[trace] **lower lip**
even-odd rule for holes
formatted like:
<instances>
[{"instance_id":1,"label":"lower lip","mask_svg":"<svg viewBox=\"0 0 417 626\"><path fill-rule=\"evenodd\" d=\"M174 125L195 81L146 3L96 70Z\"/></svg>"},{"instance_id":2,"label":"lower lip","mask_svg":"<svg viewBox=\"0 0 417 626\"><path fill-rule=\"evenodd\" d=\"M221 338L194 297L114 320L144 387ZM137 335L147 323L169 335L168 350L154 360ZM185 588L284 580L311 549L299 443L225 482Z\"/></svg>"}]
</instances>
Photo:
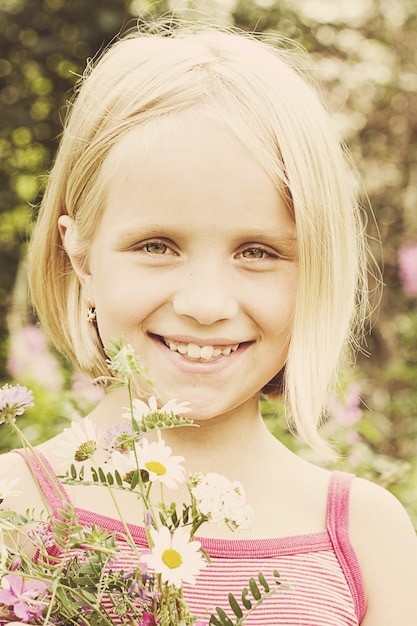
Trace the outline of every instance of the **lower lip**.
<instances>
[{"instance_id":1,"label":"lower lip","mask_svg":"<svg viewBox=\"0 0 417 626\"><path fill-rule=\"evenodd\" d=\"M228 356L222 355L210 361L198 360L192 360L188 358L176 351L171 350L160 340L155 337L150 336L152 340L156 345L164 354L168 358L170 358L177 368L182 370L184 372L196 374L212 374L220 371L235 363L247 349L251 343L240 344L236 351L231 352Z\"/></svg>"}]
</instances>

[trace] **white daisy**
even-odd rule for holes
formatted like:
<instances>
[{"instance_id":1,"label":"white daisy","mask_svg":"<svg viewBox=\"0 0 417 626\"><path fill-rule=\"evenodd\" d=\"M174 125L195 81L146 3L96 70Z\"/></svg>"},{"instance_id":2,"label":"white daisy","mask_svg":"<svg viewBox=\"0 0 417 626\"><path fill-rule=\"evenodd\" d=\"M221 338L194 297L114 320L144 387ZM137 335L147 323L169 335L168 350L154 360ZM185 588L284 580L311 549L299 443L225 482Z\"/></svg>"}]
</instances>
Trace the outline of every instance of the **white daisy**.
<instances>
[{"instance_id":1,"label":"white daisy","mask_svg":"<svg viewBox=\"0 0 417 626\"><path fill-rule=\"evenodd\" d=\"M63 433L59 436L55 450L56 456L62 459L64 464L75 461L79 462L83 462L93 457L94 454L98 448L102 435L101 431L97 430L95 425L90 418L86 418L80 422L73 421L70 427L64 429Z\"/></svg>"},{"instance_id":2,"label":"white daisy","mask_svg":"<svg viewBox=\"0 0 417 626\"><path fill-rule=\"evenodd\" d=\"M174 413L174 415L181 415L190 411L188 407L190 403L186 401L177 403L175 399L170 400L159 409L158 408L155 396L150 396L147 403L144 402L138 399L133 399L133 417L139 422L141 422L143 418L153 413L169 414ZM122 414L123 418L131 419L131 413L129 411Z\"/></svg>"},{"instance_id":3,"label":"white daisy","mask_svg":"<svg viewBox=\"0 0 417 626\"><path fill-rule=\"evenodd\" d=\"M114 450L111 456L111 462L106 464L106 471L112 473L116 470L120 475L126 482L130 483L133 473L137 468L136 459L134 451L132 450L126 453L123 453L117 450Z\"/></svg>"},{"instance_id":4,"label":"white daisy","mask_svg":"<svg viewBox=\"0 0 417 626\"><path fill-rule=\"evenodd\" d=\"M165 485L169 488L177 488L179 484L183 483L185 479L185 469L181 464L185 459L181 456L172 456L172 451L170 447L166 446L162 439L157 442L149 443L148 439L143 439L138 447L138 454L139 468L145 470L149 473L149 480L152 482L157 481Z\"/></svg>"},{"instance_id":5,"label":"white daisy","mask_svg":"<svg viewBox=\"0 0 417 626\"><path fill-rule=\"evenodd\" d=\"M163 582L176 587L180 588L184 582L194 584L196 575L204 567L206 563L200 550L201 546L200 541L190 540L188 531L181 527L177 528L172 535L167 527L163 526L159 531L152 529L150 531L153 547L150 553L145 554L141 557L147 564L152 569L161 576Z\"/></svg>"},{"instance_id":6,"label":"white daisy","mask_svg":"<svg viewBox=\"0 0 417 626\"><path fill-rule=\"evenodd\" d=\"M225 524L234 530L243 531L249 530L254 517L252 507L246 504L246 496L243 487L239 481L231 481L224 476L216 473L209 473L206 475L196 474L190 475L191 492L197 502L198 508L202 514L207 516L217 525Z\"/></svg>"},{"instance_id":7,"label":"white daisy","mask_svg":"<svg viewBox=\"0 0 417 626\"><path fill-rule=\"evenodd\" d=\"M6 497L15 497L21 495L22 492L19 490L15 490L14 487L20 482L20 478L6 479L0 479L0 503L2 503Z\"/></svg>"}]
</instances>

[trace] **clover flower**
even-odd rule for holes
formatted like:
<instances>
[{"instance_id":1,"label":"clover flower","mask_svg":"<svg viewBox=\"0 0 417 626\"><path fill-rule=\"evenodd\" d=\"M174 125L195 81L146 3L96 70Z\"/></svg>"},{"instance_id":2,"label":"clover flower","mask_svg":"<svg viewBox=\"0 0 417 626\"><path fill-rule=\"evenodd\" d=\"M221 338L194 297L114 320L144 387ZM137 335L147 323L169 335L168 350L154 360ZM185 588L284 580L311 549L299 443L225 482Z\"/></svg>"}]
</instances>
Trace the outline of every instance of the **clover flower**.
<instances>
[{"instance_id":1,"label":"clover flower","mask_svg":"<svg viewBox=\"0 0 417 626\"><path fill-rule=\"evenodd\" d=\"M184 582L194 584L196 575L206 564L200 551L201 545L199 541L194 540L190 541L189 532L182 527L179 527L171 534L167 527L163 526L160 530L152 529L150 530L153 546L150 553L142 555L142 558L148 565L152 569L158 574L160 574L163 582L176 587L180 588Z\"/></svg>"},{"instance_id":2,"label":"clover flower","mask_svg":"<svg viewBox=\"0 0 417 626\"><path fill-rule=\"evenodd\" d=\"M35 528L29 530L27 533L33 544L38 547L44 546L45 548L49 548L55 546L55 539L53 533L45 523L37 525Z\"/></svg>"},{"instance_id":3,"label":"clover flower","mask_svg":"<svg viewBox=\"0 0 417 626\"><path fill-rule=\"evenodd\" d=\"M2 578L0 592L0 602L12 609L15 616L25 622L40 617L44 608L48 605L44 598L45 592L49 584L43 581L32 579L26 580L22 577L15 574L7 574Z\"/></svg>"},{"instance_id":4,"label":"clover flower","mask_svg":"<svg viewBox=\"0 0 417 626\"><path fill-rule=\"evenodd\" d=\"M239 481L230 481L225 476L215 473L208 473L207 475L195 474L190 475L191 493L196 500L199 511L210 519L217 525L226 524L233 530L241 531L243 532L249 530L254 517L252 508L246 504L246 497L243 487Z\"/></svg>"},{"instance_id":5,"label":"clover flower","mask_svg":"<svg viewBox=\"0 0 417 626\"><path fill-rule=\"evenodd\" d=\"M0 505L6 497L12 497L19 496L22 492L14 489L15 485L20 482L20 478L6 479L0 479Z\"/></svg>"},{"instance_id":6,"label":"clover flower","mask_svg":"<svg viewBox=\"0 0 417 626\"><path fill-rule=\"evenodd\" d=\"M70 428L65 428L62 434L59 438L55 452L57 457L63 458L63 463L71 461L83 462L92 458L99 446L102 435L101 431L97 430L93 422L90 418L86 418L81 422L72 422Z\"/></svg>"},{"instance_id":7,"label":"clover flower","mask_svg":"<svg viewBox=\"0 0 417 626\"><path fill-rule=\"evenodd\" d=\"M144 367L131 345L125 342L122 338L116 339L110 339L111 348L106 348L105 352L108 358L107 361L108 367L111 373L122 380L126 383L132 380L135 374L139 375L142 380L152 386L152 382L147 375Z\"/></svg>"},{"instance_id":8,"label":"clover flower","mask_svg":"<svg viewBox=\"0 0 417 626\"><path fill-rule=\"evenodd\" d=\"M33 399L32 392L25 387L20 385L12 386L6 383L0 390L0 424L7 422L15 422L17 416L21 416L27 407L33 406Z\"/></svg>"}]
</instances>

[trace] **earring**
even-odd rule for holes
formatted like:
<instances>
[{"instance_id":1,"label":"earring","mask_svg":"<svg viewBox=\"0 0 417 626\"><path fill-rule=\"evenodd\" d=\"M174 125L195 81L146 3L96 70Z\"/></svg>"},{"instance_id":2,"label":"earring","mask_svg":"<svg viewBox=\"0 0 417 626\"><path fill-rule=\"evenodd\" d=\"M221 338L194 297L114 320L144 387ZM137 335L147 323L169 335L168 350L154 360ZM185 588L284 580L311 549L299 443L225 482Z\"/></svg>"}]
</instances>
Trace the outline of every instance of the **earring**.
<instances>
[{"instance_id":1,"label":"earring","mask_svg":"<svg viewBox=\"0 0 417 626\"><path fill-rule=\"evenodd\" d=\"M88 301L86 318L89 324L93 325L96 324L97 317L96 313L96 309L95 306L91 305L90 301Z\"/></svg>"}]
</instances>

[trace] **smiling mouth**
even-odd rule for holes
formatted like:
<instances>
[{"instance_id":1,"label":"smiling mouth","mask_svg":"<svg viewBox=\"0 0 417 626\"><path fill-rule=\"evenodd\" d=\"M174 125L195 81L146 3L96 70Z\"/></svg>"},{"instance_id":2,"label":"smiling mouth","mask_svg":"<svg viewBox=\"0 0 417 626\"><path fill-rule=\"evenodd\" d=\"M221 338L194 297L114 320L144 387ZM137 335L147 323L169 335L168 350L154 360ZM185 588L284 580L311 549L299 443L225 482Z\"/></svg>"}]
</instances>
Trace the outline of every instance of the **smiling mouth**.
<instances>
[{"instance_id":1,"label":"smiling mouth","mask_svg":"<svg viewBox=\"0 0 417 626\"><path fill-rule=\"evenodd\" d=\"M222 356L226 357L237 350L241 344L238 343L233 345L223 346L219 346L207 345L201 346L195 343L183 343L170 340L163 337L158 337L172 352L176 352L189 359L194 361L207 362L215 360Z\"/></svg>"}]
</instances>

